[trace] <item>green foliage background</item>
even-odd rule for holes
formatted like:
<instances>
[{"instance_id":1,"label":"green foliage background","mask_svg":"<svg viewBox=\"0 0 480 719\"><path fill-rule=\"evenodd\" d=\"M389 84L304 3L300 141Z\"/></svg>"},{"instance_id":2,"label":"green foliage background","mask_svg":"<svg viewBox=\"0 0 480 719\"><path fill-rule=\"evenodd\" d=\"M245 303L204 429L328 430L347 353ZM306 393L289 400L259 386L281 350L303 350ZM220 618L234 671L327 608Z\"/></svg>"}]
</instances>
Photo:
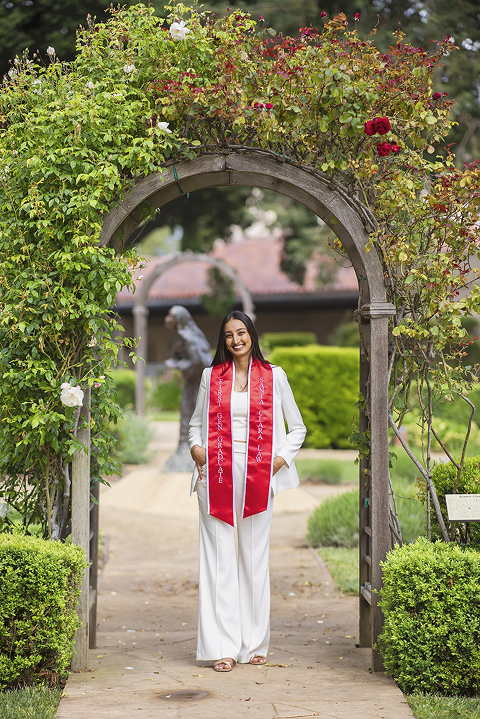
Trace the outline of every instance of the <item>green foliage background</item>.
<instances>
[{"instance_id":1,"label":"green foliage background","mask_svg":"<svg viewBox=\"0 0 480 719\"><path fill-rule=\"evenodd\" d=\"M359 374L359 349L349 348L341 348L313 345L306 347L278 347L271 352L270 361L281 366L286 372L307 429L307 434L304 446L320 448L333 447L343 447L350 448L349 437L351 433L351 423L358 414L355 406L358 396Z\"/></svg>"}]
</instances>

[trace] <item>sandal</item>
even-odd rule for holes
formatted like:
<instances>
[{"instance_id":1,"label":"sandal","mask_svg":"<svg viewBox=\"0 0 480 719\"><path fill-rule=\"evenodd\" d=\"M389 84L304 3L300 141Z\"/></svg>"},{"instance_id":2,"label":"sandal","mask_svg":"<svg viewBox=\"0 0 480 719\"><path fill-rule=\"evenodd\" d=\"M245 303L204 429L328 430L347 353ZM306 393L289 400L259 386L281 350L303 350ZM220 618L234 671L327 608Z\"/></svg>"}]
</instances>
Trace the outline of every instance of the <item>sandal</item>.
<instances>
[{"instance_id":1,"label":"sandal","mask_svg":"<svg viewBox=\"0 0 480 719\"><path fill-rule=\"evenodd\" d=\"M250 658L249 663L253 665L262 665L266 664L266 657L262 655L254 655L254 656Z\"/></svg>"},{"instance_id":2,"label":"sandal","mask_svg":"<svg viewBox=\"0 0 480 719\"><path fill-rule=\"evenodd\" d=\"M214 670L218 672L228 672L232 670L236 663L233 658L227 657L229 658L223 658L215 662L213 666ZM220 668L225 667L227 668Z\"/></svg>"}]
</instances>

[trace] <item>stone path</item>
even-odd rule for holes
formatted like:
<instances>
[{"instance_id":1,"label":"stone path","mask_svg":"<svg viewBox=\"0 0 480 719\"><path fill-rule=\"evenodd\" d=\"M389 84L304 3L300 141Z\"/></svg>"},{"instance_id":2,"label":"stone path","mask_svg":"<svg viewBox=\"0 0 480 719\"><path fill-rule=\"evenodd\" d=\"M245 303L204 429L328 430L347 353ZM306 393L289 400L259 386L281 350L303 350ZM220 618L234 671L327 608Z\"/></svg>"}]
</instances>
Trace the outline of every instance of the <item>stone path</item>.
<instances>
[{"instance_id":1,"label":"stone path","mask_svg":"<svg viewBox=\"0 0 480 719\"><path fill-rule=\"evenodd\" d=\"M137 716L143 719L257 717L264 719L319 716L328 719L412 719L413 715L396 684L382 674L369 674L370 650L356 648L358 625L358 599L341 595L335 588L327 571L318 563L315 553L304 545L306 516L324 495L344 490L340 487L303 487L279 494L275 502L271 547L272 633L268 666L237 665L231 673L219 674L195 659L197 584L197 499L188 497L189 475L160 473L160 467L174 447L176 426L159 422L155 458L147 465L135 468L101 495L101 528L108 541L108 560L100 582L98 647L90 652L90 672L71 674L56 719L130 719Z\"/></svg>"}]
</instances>

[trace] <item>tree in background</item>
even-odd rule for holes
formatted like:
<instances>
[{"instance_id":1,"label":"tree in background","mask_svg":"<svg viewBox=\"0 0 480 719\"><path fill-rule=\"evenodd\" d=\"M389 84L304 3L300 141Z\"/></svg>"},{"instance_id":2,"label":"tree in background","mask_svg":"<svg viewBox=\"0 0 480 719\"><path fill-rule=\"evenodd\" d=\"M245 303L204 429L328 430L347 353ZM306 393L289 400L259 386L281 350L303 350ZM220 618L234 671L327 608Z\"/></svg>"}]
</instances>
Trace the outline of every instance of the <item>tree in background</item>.
<instances>
[{"instance_id":1,"label":"tree in background","mask_svg":"<svg viewBox=\"0 0 480 719\"><path fill-rule=\"evenodd\" d=\"M2 75L10 69L10 61L19 56L28 48L30 57L38 51L41 57L48 59L46 52L48 46L53 46L62 61L70 61L74 59L76 33L80 25L86 25L86 14L96 15L100 21L106 18L105 11L111 4L109 0L88 0L80 3L75 0L0 0L0 71Z\"/></svg>"}]
</instances>

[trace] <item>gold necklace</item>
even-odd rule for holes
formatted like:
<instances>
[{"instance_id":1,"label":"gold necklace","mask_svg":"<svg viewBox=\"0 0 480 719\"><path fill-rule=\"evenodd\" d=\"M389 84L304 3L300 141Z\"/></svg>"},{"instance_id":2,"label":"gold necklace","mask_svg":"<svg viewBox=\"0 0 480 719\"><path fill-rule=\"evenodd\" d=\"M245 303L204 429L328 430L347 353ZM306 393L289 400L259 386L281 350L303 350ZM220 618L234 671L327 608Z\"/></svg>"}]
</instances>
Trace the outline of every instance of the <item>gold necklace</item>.
<instances>
[{"instance_id":1,"label":"gold necklace","mask_svg":"<svg viewBox=\"0 0 480 719\"><path fill-rule=\"evenodd\" d=\"M248 383L248 374L246 380L246 381L244 385L243 386L239 384L240 389L238 390L241 391L242 391L247 387Z\"/></svg>"}]
</instances>

